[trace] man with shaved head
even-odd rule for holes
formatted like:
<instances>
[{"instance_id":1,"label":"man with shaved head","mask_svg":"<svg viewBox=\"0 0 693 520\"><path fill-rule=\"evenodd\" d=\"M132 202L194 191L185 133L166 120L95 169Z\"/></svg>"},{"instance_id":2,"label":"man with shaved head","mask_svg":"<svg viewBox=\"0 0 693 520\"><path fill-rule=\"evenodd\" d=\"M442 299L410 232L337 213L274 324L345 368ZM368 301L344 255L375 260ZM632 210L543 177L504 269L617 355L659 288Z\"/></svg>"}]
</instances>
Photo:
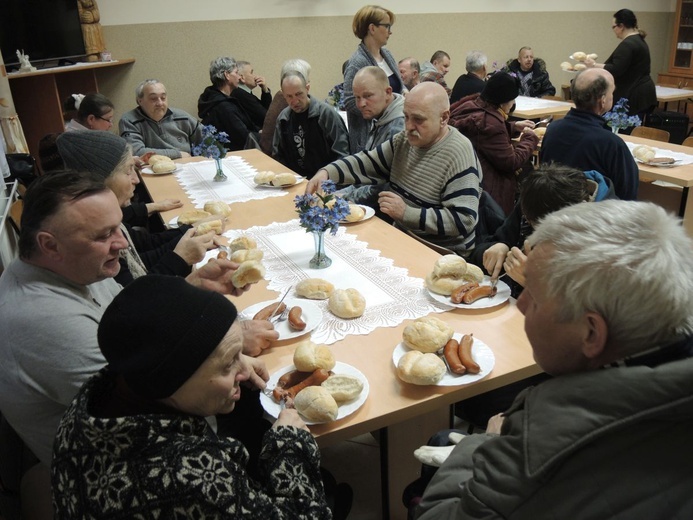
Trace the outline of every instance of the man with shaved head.
<instances>
[{"instance_id":1,"label":"man with shaved head","mask_svg":"<svg viewBox=\"0 0 693 520\"><path fill-rule=\"evenodd\" d=\"M365 151L339 159L319 170L308 184L305 192L314 194L324 180L330 179L340 184L373 185L377 187L369 204L400 226L409 230L424 239L450 249L466 257L474 246L480 192L481 170L470 141L448 124L450 113L449 101L445 89L437 83L427 82L415 86L406 97L404 103L405 130L370 151Z\"/></svg>"},{"instance_id":2,"label":"man with shaved head","mask_svg":"<svg viewBox=\"0 0 693 520\"><path fill-rule=\"evenodd\" d=\"M353 89L356 105L363 117L370 125L364 150L370 150L392 137L404 129L403 96L393 92L385 73L379 66L368 66L359 70L354 78Z\"/></svg>"},{"instance_id":3,"label":"man with shaved head","mask_svg":"<svg viewBox=\"0 0 693 520\"><path fill-rule=\"evenodd\" d=\"M616 194L622 200L636 200L639 178L638 167L625 142L610 130L602 116L613 107L613 94L615 87L613 76L605 69L593 68L580 72L575 79L571 88L571 95L576 107L570 110L565 118L554 122L549 126L543 140L540 156L541 163L555 161L584 171L596 170L613 182Z\"/></svg>"}]
</instances>

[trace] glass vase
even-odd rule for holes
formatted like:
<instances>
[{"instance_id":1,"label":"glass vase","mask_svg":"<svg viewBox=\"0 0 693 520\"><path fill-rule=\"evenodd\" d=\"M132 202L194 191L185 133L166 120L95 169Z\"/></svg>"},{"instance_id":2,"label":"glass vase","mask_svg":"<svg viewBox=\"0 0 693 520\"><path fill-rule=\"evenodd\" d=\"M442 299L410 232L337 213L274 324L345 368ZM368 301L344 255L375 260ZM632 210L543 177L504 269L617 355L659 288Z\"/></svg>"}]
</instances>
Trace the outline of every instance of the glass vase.
<instances>
[{"instance_id":1,"label":"glass vase","mask_svg":"<svg viewBox=\"0 0 693 520\"><path fill-rule=\"evenodd\" d=\"M325 231L313 231L313 234L315 246L315 254L309 263L309 267L315 269L321 269L329 267L333 261L325 254Z\"/></svg>"},{"instance_id":2,"label":"glass vase","mask_svg":"<svg viewBox=\"0 0 693 520\"><path fill-rule=\"evenodd\" d=\"M618 134L619 132L619 128L615 126L613 126L612 125L611 130L614 134Z\"/></svg>"},{"instance_id":3,"label":"glass vase","mask_svg":"<svg viewBox=\"0 0 693 520\"><path fill-rule=\"evenodd\" d=\"M224 173L223 171L222 160L221 158L215 158L216 169L216 173L213 179L214 182L222 182L227 180L228 178Z\"/></svg>"}]
</instances>

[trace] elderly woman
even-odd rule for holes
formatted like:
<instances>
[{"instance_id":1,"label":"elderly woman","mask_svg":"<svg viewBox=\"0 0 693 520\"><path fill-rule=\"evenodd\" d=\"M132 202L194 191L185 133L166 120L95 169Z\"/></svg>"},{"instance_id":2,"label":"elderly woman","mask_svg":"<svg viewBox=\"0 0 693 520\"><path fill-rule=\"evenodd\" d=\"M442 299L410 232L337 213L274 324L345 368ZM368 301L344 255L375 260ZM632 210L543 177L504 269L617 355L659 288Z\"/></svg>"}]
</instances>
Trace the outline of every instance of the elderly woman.
<instances>
[{"instance_id":1,"label":"elderly woman","mask_svg":"<svg viewBox=\"0 0 693 520\"><path fill-rule=\"evenodd\" d=\"M241 384L264 388L268 375L263 362L242 355L242 334L235 306L224 296L193 287L179 277L151 276L139 279L119 293L105 311L98 330L99 346L109 365L84 385L63 417L56 439L52 467L52 482L57 518L109 517L114 518L268 518L331 519L320 476L318 445L295 410L283 410L274 425L264 434L259 462L259 480L248 474L248 449L238 438L218 436L206 418L231 412L245 391ZM239 426L240 430L253 430L251 418Z\"/></svg>"},{"instance_id":2,"label":"elderly woman","mask_svg":"<svg viewBox=\"0 0 693 520\"><path fill-rule=\"evenodd\" d=\"M344 74L344 103L347 111L350 147L350 153L356 153L364 149L370 122L365 120L357 107L353 91L353 82L355 74L362 68L368 66L378 66L384 70L388 77L390 85L395 93L401 94L405 88L399 73L398 64L391 54L385 47L392 32L392 27L395 21L394 13L382 7L373 5L367 5L358 10L353 19L352 28L354 35L362 41L357 49L349 59Z\"/></svg>"},{"instance_id":3,"label":"elderly woman","mask_svg":"<svg viewBox=\"0 0 693 520\"><path fill-rule=\"evenodd\" d=\"M65 126L65 131L102 130L107 131L111 129L113 125L114 111L114 104L106 97L99 93L89 93L85 95L81 94L73 94L65 100L63 107L67 113L75 113L75 115Z\"/></svg>"},{"instance_id":4,"label":"elderly woman","mask_svg":"<svg viewBox=\"0 0 693 520\"><path fill-rule=\"evenodd\" d=\"M460 100L451 107L451 123L471 141L481 163L483 175L482 186L501 207L506 215L510 213L514 207L519 175L532 168L530 160L538 145L538 137L533 131L534 123L528 120L512 122L508 122L508 116L519 91L518 79L506 73L500 71L491 77L480 94L474 94ZM510 138L519 133L520 137L519 142L513 142Z\"/></svg>"},{"instance_id":5,"label":"elderly woman","mask_svg":"<svg viewBox=\"0 0 693 520\"><path fill-rule=\"evenodd\" d=\"M150 272L170 275L187 276L191 271L191 266L203 259L207 249L214 247L213 240L214 232L194 237L194 230L188 226L156 233L150 233L140 228L134 228L126 224L121 224L121 229L129 244L128 249L121 251L121 269L115 280L124 286L136 278ZM67 132L59 136L56 143L59 152L66 166L72 169L92 172L102 177L106 185L115 193L121 208L126 208L129 204L139 180L135 170L135 162L130 145L122 138L108 132L98 131L88 132Z\"/></svg>"},{"instance_id":6,"label":"elderly woman","mask_svg":"<svg viewBox=\"0 0 693 520\"><path fill-rule=\"evenodd\" d=\"M256 140L260 129L256 126L235 97L231 96L232 92L237 89L241 80L236 62L232 57L219 57L210 63L209 74L212 85L205 88L198 100L198 115L204 125L212 125L219 131L227 132L230 141L225 145L228 150L235 151L244 149L249 136L253 134Z\"/></svg>"}]
</instances>

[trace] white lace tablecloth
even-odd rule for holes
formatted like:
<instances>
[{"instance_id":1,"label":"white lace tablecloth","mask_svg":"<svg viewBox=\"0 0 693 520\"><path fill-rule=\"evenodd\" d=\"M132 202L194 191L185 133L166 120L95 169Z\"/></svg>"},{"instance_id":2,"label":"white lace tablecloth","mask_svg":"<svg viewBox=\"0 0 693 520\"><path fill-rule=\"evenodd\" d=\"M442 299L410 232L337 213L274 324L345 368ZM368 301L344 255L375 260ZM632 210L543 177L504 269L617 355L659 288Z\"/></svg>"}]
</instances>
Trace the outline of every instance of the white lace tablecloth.
<instances>
[{"instance_id":1,"label":"white lace tablecloth","mask_svg":"<svg viewBox=\"0 0 693 520\"><path fill-rule=\"evenodd\" d=\"M253 227L243 231L229 231L224 234L231 240L241 235L246 235L255 239L265 254L263 261L269 288L284 293L287 288L306 278L322 278L330 281L337 289L357 288L366 299L366 309L363 316L353 319L341 319L332 314L328 309L327 301L311 301L321 308L324 316L321 325L312 332L312 340L317 343L331 344L350 334L362 335L384 326L395 326L407 319L413 319L424 316L432 312L446 312L450 307L443 306L430 297L422 279L408 276L408 269L394 266L392 260L381 256L379 251L368 248L368 244L359 240L341 226L335 236L326 233L326 253L333 261L330 267L318 270L307 267L315 251L313 235L300 227L298 219L283 223L276 223L262 227Z\"/></svg>"},{"instance_id":2,"label":"white lace tablecloth","mask_svg":"<svg viewBox=\"0 0 693 520\"><path fill-rule=\"evenodd\" d=\"M182 171L174 173L179 183L196 207L201 208L210 200L222 200L228 203L240 202L271 197L278 197L288 195L285 189L260 187L255 184L254 178L258 171L242 158L235 156L231 156L222 160L223 169L228 178L226 182L216 182L212 180L216 172L216 165L214 160L182 164Z\"/></svg>"}]
</instances>

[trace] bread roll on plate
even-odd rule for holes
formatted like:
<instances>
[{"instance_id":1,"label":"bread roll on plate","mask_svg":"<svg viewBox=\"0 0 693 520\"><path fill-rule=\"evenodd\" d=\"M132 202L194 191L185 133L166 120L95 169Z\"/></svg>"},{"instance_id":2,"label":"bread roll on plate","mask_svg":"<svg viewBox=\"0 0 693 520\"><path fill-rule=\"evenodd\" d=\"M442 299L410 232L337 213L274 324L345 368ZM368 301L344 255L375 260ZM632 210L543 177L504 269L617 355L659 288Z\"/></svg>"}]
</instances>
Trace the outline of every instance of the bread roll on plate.
<instances>
[{"instance_id":1,"label":"bread roll on plate","mask_svg":"<svg viewBox=\"0 0 693 520\"><path fill-rule=\"evenodd\" d=\"M191 225L199 221L212 216L209 212L197 209L189 210L184 212L179 215L178 220L179 225Z\"/></svg>"},{"instance_id":2,"label":"bread roll on plate","mask_svg":"<svg viewBox=\"0 0 693 520\"><path fill-rule=\"evenodd\" d=\"M233 252L244 249L248 250L251 249L257 249L257 244L255 240L250 237L246 236L240 236L230 242L229 245L231 252Z\"/></svg>"},{"instance_id":3,"label":"bread roll on plate","mask_svg":"<svg viewBox=\"0 0 693 520\"><path fill-rule=\"evenodd\" d=\"M256 283L264 278L265 272L264 266L260 262L251 260L241 263L232 277L232 283L235 287L240 288L247 286L245 285Z\"/></svg>"},{"instance_id":4,"label":"bread roll on plate","mask_svg":"<svg viewBox=\"0 0 693 520\"><path fill-rule=\"evenodd\" d=\"M294 400L294 405L297 411L306 419L312 422L321 423L333 421L337 418L338 410L338 404L332 396L329 391L321 386L309 386L298 393Z\"/></svg>"},{"instance_id":5,"label":"bread roll on plate","mask_svg":"<svg viewBox=\"0 0 693 520\"><path fill-rule=\"evenodd\" d=\"M576 63L573 67L574 70L579 71L585 70L588 67L583 63Z\"/></svg>"},{"instance_id":6,"label":"bread roll on plate","mask_svg":"<svg viewBox=\"0 0 693 520\"><path fill-rule=\"evenodd\" d=\"M364 313L366 305L365 299L358 290L352 288L347 289L338 289L333 292L329 299L328 306L329 310L338 317L347 319L359 317Z\"/></svg>"},{"instance_id":7,"label":"bread roll on plate","mask_svg":"<svg viewBox=\"0 0 693 520\"><path fill-rule=\"evenodd\" d=\"M403 332L403 342L408 348L425 353L430 353L435 352L445 345L452 337L454 333L453 328L438 318L431 316L427 316L418 319L406 326Z\"/></svg>"},{"instance_id":8,"label":"bread roll on plate","mask_svg":"<svg viewBox=\"0 0 693 520\"><path fill-rule=\"evenodd\" d=\"M365 215L365 210L358 205L354 204L349 204L350 214L346 216L345 220L348 222L357 222L363 219Z\"/></svg>"},{"instance_id":9,"label":"bread roll on plate","mask_svg":"<svg viewBox=\"0 0 693 520\"><path fill-rule=\"evenodd\" d=\"M174 162L170 161L159 161L151 166L153 172L159 174L170 173L176 170L177 166Z\"/></svg>"},{"instance_id":10,"label":"bread roll on plate","mask_svg":"<svg viewBox=\"0 0 693 520\"><path fill-rule=\"evenodd\" d=\"M204 211L206 211L213 215L218 215L224 217L229 216L231 212L230 206L226 203L220 200L215 201L208 201L204 206Z\"/></svg>"},{"instance_id":11,"label":"bread roll on plate","mask_svg":"<svg viewBox=\"0 0 693 520\"><path fill-rule=\"evenodd\" d=\"M257 249L242 249L233 252L229 259L233 262L237 263L241 263L246 261L253 260L259 261L263 259L264 255L264 251Z\"/></svg>"},{"instance_id":12,"label":"bread roll on plate","mask_svg":"<svg viewBox=\"0 0 693 520\"><path fill-rule=\"evenodd\" d=\"M219 219L202 222L196 226L195 231L195 235L197 236L205 234L213 230L217 234L221 234L223 231L223 222Z\"/></svg>"},{"instance_id":13,"label":"bread roll on plate","mask_svg":"<svg viewBox=\"0 0 693 520\"><path fill-rule=\"evenodd\" d=\"M170 157L158 154L155 154L150 156L148 160L148 164L152 166L161 161L173 162L171 158Z\"/></svg>"},{"instance_id":14,"label":"bread roll on plate","mask_svg":"<svg viewBox=\"0 0 693 520\"><path fill-rule=\"evenodd\" d=\"M280 173L275 176L270 182L273 186L287 186L296 184L297 180L296 176L292 173Z\"/></svg>"},{"instance_id":15,"label":"bread roll on plate","mask_svg":"<svg viewBox=\"0 0 693 520\"><path fill-rule=\"evenodd\" d=\"M338 404L350 401L358 397L361 393L364 386L361 380L352 376L341 374L333 374L320 385L329 391L332 396Z\"/></svg>"},{"instance_id":16,"label":"bread roll on plate","mask_svg":"<svg viewBox=\"0 0 693 520\"><path fill-rule=\"evenodd\" d=\"M419 385L435 385L442 379L447 370L445 364L437 355L430 353L424 353L417 351L411 351L404 354L400 359L397 366L397 374L400 379L408 383Z\"/></svg>"},{"instance_id":17,"label":"bread roll on plate","mask_svg":"<svg viewBox=\"0 0 693 520\"><path fill-rule=\"evenodd\" d=\"M253 181L257 184L270 184L276 175L273 171L259 171L255 176Z\"/></svg>"},{"instance_id":18,"label":"bread roll on plate","mask_svg":"<svg viewBox=\"0 0 693 520\"><path fill-rule=\"evenodd\" d=\"M301 281L294 287L297 295L304 298L318 300L328 299L331 295L334 289L333 284L326 280L318 278L309 278Z\"/></svg>"},{"instance_id":19,"label":"bread roll on plate","mask_svg":"<svg viewBox=\"0 0 693 520\"><path fill-rule=\"evenodd\" d=\"M472 264L467 263L464 259L456 255L444 255L435 262L433 270L426 278L425 282L428 289L438 294L448 296L458 287L469 282L481 282L483 279L483 273L480 268Z\"/></svg>"},{"instance_id":20,"label":"bread roll on plate","mask_svg":"<svg viewBox=\"0 0 693 520\"><path fill-rule=\"evenodd\" d=\"M336 362L333 354L330 348L324 345L317 345L308 339L298 344L293 356L293 361L297 370L303 372L312 372L321 368L330 371L335 367Z\"/></svg>"}]
</instances>

